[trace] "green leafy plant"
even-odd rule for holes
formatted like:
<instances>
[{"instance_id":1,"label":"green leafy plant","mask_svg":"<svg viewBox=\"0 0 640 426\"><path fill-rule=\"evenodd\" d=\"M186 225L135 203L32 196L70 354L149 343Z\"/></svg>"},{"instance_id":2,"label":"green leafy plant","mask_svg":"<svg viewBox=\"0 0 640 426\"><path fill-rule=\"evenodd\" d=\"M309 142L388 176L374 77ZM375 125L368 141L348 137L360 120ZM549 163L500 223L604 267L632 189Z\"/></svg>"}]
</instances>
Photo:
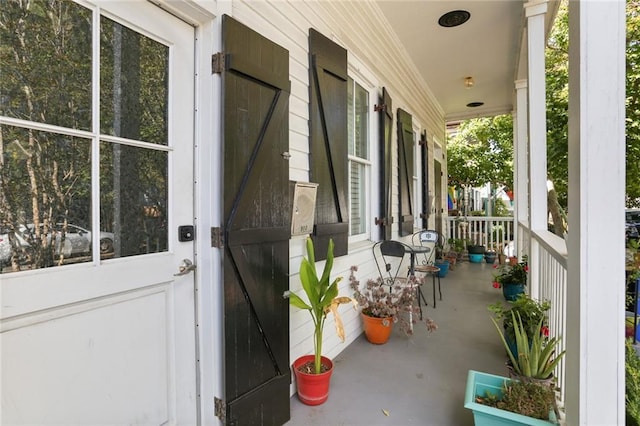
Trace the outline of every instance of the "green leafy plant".
<instances>
[{"instance_id":1,"label":"green leafy plant","mask_svg":"<svg viewBox=\"0 0 640 426\"><path fill-rule=\"evenodd\" d=\"M465 250L466 244L466 240L462 239L454 238L450 238L448 241L449 245L453 250L457 252L461 252Z\"/></svg>"},{"instance_id":2,"label":"green leafy plant","mask_svg":"<svg viewBox=\"0 0 640 426\"><path fill-rule=\"evenodd\" d=\"M543 335L548 335L547 318L547 312L551 306L550 302L546 300L540 302L532 298L525 294L521 294L515 301L508 305L498 302L487 307L494 315L496 321L502 320L506 339L515 342L514 324L511 313L517 313L521 319L525 330L529 336L533 336L536 332ZM541 320L542 326L538 327Z\"/></svg>"},{"instance_id":3,"label":"green leafy plant","mask_svg":"<svg viewBox=\"0 0 640 426\"><path fill-rule=\"evenodd\" d=\"M545 379L549 378L565 353L565 350L553 358L556 348L560 342L560 337L554 337L550 339L539 332L535 332L529 337L519 314L511 312L512 320L514 324L515 339L517 348L517 355L513 353L511 348L505 338L503 331L493 317L492 320L500 336L508 355L515 373L519 376L537 379ZM538 324L537 330L542 329L542 319Z\"/></svg>"},{"instance_id":4,"label":"green leafy plant","mask_svg":"<svg viewBox=\"0 0 640 426\"><path fill-rule=\"evenodd\" d=\"M631 426L640 426L640 360L633 345L627 339L625 347L625 409L626 425Z\"/></svg>"},{"instance_id":5,"label":"green leafy plant","mask_svg":"<svg viewBox=\"0 0 640 426\"><path fill-rule=\"evenodd\" d=\"M326 261L322 275L318 276L315 266L315 254L312 238L307 238L306 242L307 258L303 257L300 268L300 277L303 289L310 303L307 303L294 293L289 293L290 305L309 311L314 322L314 370L317 375L321 372L321 362L323 335L323 330L326 318L329 312L333 313L335 321L336 331L340 339L344 341L345 337L342 321L337 309L340 304L354 302L350 297L338 297L338 284L343 277L339 277L330 283L330 276L333 265L334 256L333 252L334 246L333 240L329 241Z\"/></svg>"},{"instance_id":6,"label":"green leafy plant","mask_svg":"<svg viewBox=\"0 0 640 426\"><path fill-rule=\"evenodd\" d=\"M523 260L515 264L494 265L494 268L498 270L493 276L493 288L501 288L507 285L522 284L527 285L528 261L527 256L523 256Z\"/></svg>"}]
</instances>

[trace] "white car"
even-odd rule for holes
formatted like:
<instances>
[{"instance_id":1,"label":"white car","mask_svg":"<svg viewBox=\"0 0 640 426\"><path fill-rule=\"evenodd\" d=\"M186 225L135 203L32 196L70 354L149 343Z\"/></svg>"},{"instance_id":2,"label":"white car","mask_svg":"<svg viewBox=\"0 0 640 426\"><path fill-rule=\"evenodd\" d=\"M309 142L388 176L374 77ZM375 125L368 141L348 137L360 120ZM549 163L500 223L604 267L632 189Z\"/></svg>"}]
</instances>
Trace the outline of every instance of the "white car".
<instances>
[{"instance_id":1,"label":"white car","mask_svg":"<svg viewBox=\"0 0 640 426\"><path fill-rule=\"evenodd\" d=\"M91 231L75 225L67 224L66 229L62 223L57 223L54 229L49 229L46 237L50 244L55 244L55 254L69 257L87 255L91 252L92 236ZM100 253L103 254L113 252L114 233L100 231ZM33 232L34 227L32 223L26 226L29 231L30 241L33 241L35 236Z\"/></svg>"},{"instance_id":2,"label":"white car","mask_svg":"<svg viewBox=\"0 0 640 426\"><path fill-rule=\"evenodd\" d=\"M11 263L12 249L12 240L15 247L19 263L27 263L30 259L31 247L27 240L23 236L20 232L15 232L6 227L0 227L0 268L5 265L9 265Z\"/></svg>"}]
</instances>

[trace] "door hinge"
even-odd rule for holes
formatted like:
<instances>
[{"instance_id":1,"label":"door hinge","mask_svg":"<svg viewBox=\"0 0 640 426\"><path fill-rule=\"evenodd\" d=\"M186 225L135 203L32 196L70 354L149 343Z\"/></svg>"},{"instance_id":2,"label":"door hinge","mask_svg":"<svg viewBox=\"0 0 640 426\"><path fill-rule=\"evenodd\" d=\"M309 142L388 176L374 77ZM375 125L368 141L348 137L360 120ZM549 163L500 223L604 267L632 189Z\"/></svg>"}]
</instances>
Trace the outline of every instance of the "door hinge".
<instances>
[{"instance_id":1,"label":"door hinge","mask_svg":"<svg viewBox=\"0 0 640 426\"><path fill-rule=\"evenodd\" d=\"M217 417L224 423L225 419L226 411L226 407L225 403L222 399L215 397L214 398L214 415Z\"/></svg>"},{"instance_id":2,"label":"door hinge","mask_svg":"<svg viewBox=\"0 0 640 426\"><path fill-rule=\"evenodd\" d=\"M212 74L217 74L222 73L225 69L225 54L222 52L218 52L212 55L212 63L211 61L212 69Z\"/></svg>"},{"instance_id":3,"label":"door hinge","mask_svg":"<svg viewBox=\"0 0 640 426\"><path fill-rule=\"evenodd\" d=\"M224 243L223 233L221 227L211 227L211 247L220 248L222 248Z\"/></svg>"}]
</instances>

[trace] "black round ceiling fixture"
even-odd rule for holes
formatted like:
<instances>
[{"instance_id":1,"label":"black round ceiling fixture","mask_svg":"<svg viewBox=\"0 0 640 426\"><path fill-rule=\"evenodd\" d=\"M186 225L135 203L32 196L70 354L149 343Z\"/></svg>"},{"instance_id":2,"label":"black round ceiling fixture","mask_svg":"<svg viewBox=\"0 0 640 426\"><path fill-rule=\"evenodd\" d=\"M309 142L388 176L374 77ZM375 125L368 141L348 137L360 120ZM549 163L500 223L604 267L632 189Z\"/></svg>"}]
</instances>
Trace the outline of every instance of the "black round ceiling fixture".
<instances>
[{"instance_id":1,"label":"black round ceiling fixture","mask_svg":"<svg viewBox=\"0 0 640 426\"><path fill-rule=\"evenodd\" d=\"M446 13L439 18L438 23L443 27L453 27L461 25L468 21L470 17L470 12L463 10L455 10Z\"/></svg>"},{"instance_id":2,"label":"black round ceiling fixture","mask_svg":"<svg viewBox=\"0 0 640 426\"><path fill-rule=\"evenodd\" d=\"M478 107L484 105L484 102L470 102L472 103L468 103L466 106L471 108Z\"/></svg>"}]
</instances>

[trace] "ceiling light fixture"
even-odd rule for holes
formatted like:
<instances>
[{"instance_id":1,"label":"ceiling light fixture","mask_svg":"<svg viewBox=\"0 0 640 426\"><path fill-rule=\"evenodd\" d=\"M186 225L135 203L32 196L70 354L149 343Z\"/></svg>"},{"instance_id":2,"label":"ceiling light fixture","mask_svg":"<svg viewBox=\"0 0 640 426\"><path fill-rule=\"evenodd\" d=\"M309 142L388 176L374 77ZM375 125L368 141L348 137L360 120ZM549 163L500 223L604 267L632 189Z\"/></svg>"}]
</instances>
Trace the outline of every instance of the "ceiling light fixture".
<instances>
[{"instance_id":1,"label":"ceiling light fixture","mask_svg":"<svg viewBox=\"0 0 640 426\"><path fill-rule=\"evenodd\" d=\"M477 102L472 102L467 104L466 106L472 108L479 107L485 104L483 103L485 102L479 102L475 101Z\"/></svg>"},{"instance_id":2,"label":"ceiling light fixture","mask_svg":"<svg viewBox=\"0 0 640 426\"><path fill-rule=\"evenodd\" d=\"M455 10L446 13L441 16L438 21L439 25L446 28L455 27L463 24L468 21L470 17L470 13L465 10Z\"/></svg>"},{"instance_id":3,"label":"ceiling light fixture","mask_svg":"<svg viewBox=\"0 0 640 426\"><path fill-rule=\"evenodd\" d=\"M464 84L465 88L469 89L474 86L475 83L473 77L469 76L470 77L465 77L464 82Z\"/></svg>"}]
</instances>

